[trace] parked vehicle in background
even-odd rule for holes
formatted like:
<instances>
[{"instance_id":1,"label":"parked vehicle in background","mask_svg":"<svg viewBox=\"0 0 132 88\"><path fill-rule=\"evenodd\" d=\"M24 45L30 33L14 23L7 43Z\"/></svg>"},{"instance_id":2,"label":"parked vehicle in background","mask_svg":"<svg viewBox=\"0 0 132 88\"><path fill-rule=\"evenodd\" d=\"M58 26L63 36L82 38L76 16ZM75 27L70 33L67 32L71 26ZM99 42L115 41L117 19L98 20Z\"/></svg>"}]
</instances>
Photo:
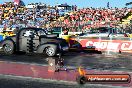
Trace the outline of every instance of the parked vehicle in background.
<instances>
[{"instance_id":1,"label":"parked vehicle in background","mask_svg":"<svg viewBox=\"0 0 132 88\"><path fill-rule=\"evenodd\" d=\"M89 32L80 34L79 36L88 37L127 37L127 35L120 30L122 29L108 27L99 27L101 28L91 29Z\"/></svg>"},{"instance_id":2,"label":"parked vehicle in background","mask_svg":"<svg viewBox=\"0 0 132 88\"><path fill-rule=\"evenodd\" d=\"M10 36L14 36L15 34L11 31L13 30L6 30L8 31L0 32L0 41L4 40L6 37Z\"/></svg>"},{"instance_id":3,"label":"parked vehicle in background","mask_svg":"<svg viewBox=\"0 0 132 88\"><path fill-rule=\"evenodd\" d=\"M2 47L5 54L12 54L16 52L23 51L21 52L32 53L42 53L47 55L48 56L54 56L60 53L65 53L63 52L68 51L69 48L68 43L63 39L59 38L58 39L56 35L49 35L45 32L46 31L40 28L23 28L18 31L18 32L15 36L7 37L0 43L1 48Z\"/></svg>"}]
</instances>

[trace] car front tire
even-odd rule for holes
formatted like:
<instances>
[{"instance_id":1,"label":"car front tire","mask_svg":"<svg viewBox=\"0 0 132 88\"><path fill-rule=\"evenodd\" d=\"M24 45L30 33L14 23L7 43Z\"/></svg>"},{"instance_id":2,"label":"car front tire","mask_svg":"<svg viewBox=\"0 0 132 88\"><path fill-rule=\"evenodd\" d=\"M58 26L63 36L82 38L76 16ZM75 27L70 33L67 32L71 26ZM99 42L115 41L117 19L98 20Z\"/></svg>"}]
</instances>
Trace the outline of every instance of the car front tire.
<instances>
[{"instance_id":1,"label":"car front tire","mask_svg":"<svg viewBox=\"0 0 132 88\"><path fill-rule=\"evenodd\" d=\"M12 41L11 40L7 40L3 42L3 50L5 54L9 55L14 54L14 45Z\"/></svg>"},{"instance_id":2,"label":"car front tire","mask_svg":"<svg viewBox=\"0 0 132 88\"><path fill-rule=\"evenodd\" d=\"M55 48L51 47L47 47L45 50L46 55L51 57L56 55L56 52Z\"/></svg>"}]
</instances>

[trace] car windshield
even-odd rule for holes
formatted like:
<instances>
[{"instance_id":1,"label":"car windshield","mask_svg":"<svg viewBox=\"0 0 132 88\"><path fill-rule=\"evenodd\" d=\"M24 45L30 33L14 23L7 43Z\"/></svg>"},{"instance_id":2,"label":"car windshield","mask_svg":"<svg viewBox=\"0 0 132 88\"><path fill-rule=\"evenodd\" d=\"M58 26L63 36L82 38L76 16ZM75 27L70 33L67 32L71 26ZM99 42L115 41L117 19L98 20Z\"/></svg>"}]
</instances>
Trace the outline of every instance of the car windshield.
<instances>
[{"instance_id":1,"label":"car windshield","mask_svg":"<svg viewBox=\"0 0 132 88\"><path fill-rule=\"evenodd\" d=\"M92 34L101 33L111 33L122 34L122 33L121 29L117 28L105 27L99 27L101 28L97 28L89 30L89 32L83 33L82 33L78 36L84 36L88 34Z\"/></svg>"},{"instance_id":2,"label":"car windshield","mask_svg":"<svg viewBox=\"0 0 132 88\"><path fill-rule=\"evenodd\" d=\"M90 33L114 33L118 34L122 33L121 30L122 29L116 28L106 27L103 27L99 28L90 30L89 34Z\"/></svg>"},{"instance_id":3,"label":"car windshield","mask_svg":"<svg viewBox=\"0 0 132 88\"><path fill-rule=\"evenodd\" d=\"M45 35L47 35L47 33L45 29L39 29L38 32L39 37L40 36Z\"/></svg>"},{"instance_id":4,"label":"car windshield","mask_svg":"<svg viewBox=\"0 0 132 88\"><path fill-rule=\"evenodd\" d=\"M107 33L109 30L109 28L105 27L100 27L102 28L91 29L89 33Z\"/></svg>"}]
</instances>

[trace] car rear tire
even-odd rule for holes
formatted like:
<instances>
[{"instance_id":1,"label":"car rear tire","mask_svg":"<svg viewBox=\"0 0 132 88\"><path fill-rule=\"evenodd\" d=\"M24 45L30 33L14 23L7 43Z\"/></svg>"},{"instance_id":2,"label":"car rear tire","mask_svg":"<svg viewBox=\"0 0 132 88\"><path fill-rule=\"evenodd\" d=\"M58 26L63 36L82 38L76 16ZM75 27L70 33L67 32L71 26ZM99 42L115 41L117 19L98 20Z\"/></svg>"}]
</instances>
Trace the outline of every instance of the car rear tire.
<instances>
[{"instance_id":1,"label":"car rear tire","mask_svg":"<svg viewBox=\"0 0 132 88\"><path fill-rule=\"evenodd\" d=\"M11 40L7 40L3 42L3 50L5 54L9 55L14 54L14 47L15 49L13 42Z\"/></svg>"},{"instance_id":2,"label":"car rear tire","mask_svg":"<svg viewBox=\"0 0 132 88\"><path fill-rule=\"evenodd\" d=\"M55 48L51 47L47 47L45 50L45 52L47 56L51 56L51 57L56 55L56 51Z\"/></svg>"}]
</instances>

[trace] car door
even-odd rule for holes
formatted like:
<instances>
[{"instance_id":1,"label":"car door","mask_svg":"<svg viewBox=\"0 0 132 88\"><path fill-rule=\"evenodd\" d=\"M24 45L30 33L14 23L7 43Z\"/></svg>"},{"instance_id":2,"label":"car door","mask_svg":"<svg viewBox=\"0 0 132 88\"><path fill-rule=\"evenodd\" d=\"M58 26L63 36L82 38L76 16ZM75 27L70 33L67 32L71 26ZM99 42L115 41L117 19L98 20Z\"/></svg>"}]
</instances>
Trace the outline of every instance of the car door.
<instances>
[{"instance_id":1,"label":"car door","mask_svg":"<svg viewBox=\"0 0 132 88\"><path fill-rule=\"evenodd\" d=\"M20 50L20 51L31 52L32 52L36 51L37 47L39 44L39 38L36 33L36 31L34 31L31 29L25 29L27 30L23 30L20 34L19 44Z\"/></svg>"}]
</instances>

